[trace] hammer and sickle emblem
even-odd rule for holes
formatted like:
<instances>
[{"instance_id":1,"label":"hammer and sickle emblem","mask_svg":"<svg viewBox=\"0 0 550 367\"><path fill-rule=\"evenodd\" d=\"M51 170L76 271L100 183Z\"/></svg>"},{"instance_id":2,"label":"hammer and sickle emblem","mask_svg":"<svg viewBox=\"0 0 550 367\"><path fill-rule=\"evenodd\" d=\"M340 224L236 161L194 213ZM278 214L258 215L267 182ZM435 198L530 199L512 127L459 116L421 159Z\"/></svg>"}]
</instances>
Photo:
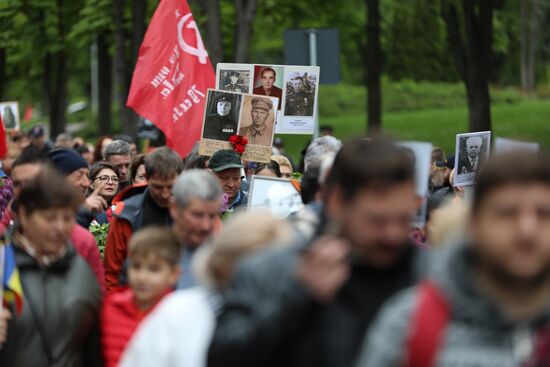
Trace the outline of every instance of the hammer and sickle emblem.
<instances>
[{"instance_id":1,"label":"hammer and sickle emblem","mask_svg":"<svg viewBox=\"0 0 550 367\"><path fill-rule=\"evenodd\" d=\"M183 34L185 23L191 18L192 14L190 13L180 19L178 23L178 41L180 46L183 51L187 53L198 57L199 62L206 65L208 54L205 48L198 29L196 22L192 20L187 24L186 29L194 29L197 42L197 47L193 47L187 44L184 39Z\"/></svg>"}]
</instances>

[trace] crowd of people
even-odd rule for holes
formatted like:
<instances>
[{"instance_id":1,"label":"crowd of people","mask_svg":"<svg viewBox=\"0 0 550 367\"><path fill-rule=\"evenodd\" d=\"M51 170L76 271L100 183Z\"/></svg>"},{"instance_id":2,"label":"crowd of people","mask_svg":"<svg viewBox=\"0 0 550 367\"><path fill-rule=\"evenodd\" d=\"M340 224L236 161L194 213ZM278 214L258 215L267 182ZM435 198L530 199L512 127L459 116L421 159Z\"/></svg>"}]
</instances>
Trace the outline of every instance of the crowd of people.
<instances>
[{"instance_id":1,"label":"crowd of people","mask_svg":"<svg viewBox=\"0 0 550 367\"><path fill-rule=\"evenodd\" d=\"M245 162L234 150L221 150L207 158L194 151L183 158L166 146L140 153L129 137L101 137L93 146L64 132L50 144L42 127L36 126L27 133L10 137L8 155L2 160L0 200L3 265L3 306L0 310L0 366L266 366L449 367L550 367L550 158L546 154L520 151L495 155L481 163L475 187L454 187L455 159L436 147L432 152L427 198L417 197L415 162L409 151L387 137L356 138L342 144L327 126L305 149L299 166L285 153L282 139L276 138L270 163ZM265 212L247 212L251 175L291 179L305 206L283 220ZM425 226L414 227L411 219L423 204L426 208ZM90 230L95 226L105 226L105 234Z\"/></svg>"}]
</instances>

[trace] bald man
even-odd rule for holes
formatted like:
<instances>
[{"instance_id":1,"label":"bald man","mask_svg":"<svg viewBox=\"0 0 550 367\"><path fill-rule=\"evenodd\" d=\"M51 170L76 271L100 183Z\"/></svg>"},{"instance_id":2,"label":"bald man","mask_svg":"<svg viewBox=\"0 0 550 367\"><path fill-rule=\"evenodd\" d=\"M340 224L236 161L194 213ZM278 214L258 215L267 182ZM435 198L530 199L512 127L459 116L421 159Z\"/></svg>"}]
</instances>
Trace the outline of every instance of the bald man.
<instances>
[{"instance_id":1,"label":"bald man","mask_svg":"<svg viewBox=\"0 0 550 367\"><path fill-rule=\"evenodd\" d=\"M458 170L457 174L461 174L474 173L478 171L480 164L482 163L481 150L483 143L482 137L476 136L471 136L466 141L466 154L461 154L459 158Z\"/></svg>"}]
</instances>

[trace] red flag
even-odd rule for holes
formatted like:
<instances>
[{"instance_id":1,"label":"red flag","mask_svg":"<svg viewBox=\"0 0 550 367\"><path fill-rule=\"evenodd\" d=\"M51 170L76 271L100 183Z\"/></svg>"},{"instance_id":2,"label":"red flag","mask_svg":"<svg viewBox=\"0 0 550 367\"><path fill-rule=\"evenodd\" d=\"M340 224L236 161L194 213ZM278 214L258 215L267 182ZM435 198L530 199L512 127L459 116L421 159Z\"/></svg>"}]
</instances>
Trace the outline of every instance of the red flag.
<instances>
[{"instance_id":1,"label":"red flag","mask_svg":"<svg viewBox=\"0 0 550 367\"><path fill-rule=\"evenodd\" d=\"M30 121L32 119L33 113L33 109L31 105L28 105L25 107L23 120L26 122Z\"/></svg>"},{"instance_id":2,"label":"red flag","mask_svg":"<svg viewBox=\"0 0 550 367\"><path fill-rule=\"evenodd\" d=\"M3 119L2 121L2 117L0 114L0 159L2 159L6 157L8 150L7 148L6 133L4 126Z\"/></svg>"},{"instance_id":3,"label":"red flag","mask_svg":"<svg viewBox=\"0 0 550 367\"><path fill-rule=\"evenodd\" d=\"M215 75L210 61L199 32L186 0L162 0L156 9L139 51L139 55L133 77L127 104L140 115L153 122L166 135L167 145L176 150L182 157L188 154L196 142L200 139L207 89L215 87Z\"/></svg>"}]
</instances>

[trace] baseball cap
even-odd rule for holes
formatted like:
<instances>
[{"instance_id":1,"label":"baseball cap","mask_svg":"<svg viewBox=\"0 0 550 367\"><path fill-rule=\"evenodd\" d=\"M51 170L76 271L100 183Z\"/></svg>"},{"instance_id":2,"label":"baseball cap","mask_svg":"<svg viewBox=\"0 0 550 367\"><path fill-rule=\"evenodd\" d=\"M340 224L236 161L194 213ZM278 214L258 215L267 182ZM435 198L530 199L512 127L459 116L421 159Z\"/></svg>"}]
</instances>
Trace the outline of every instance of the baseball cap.
<instances>
[{"instance_id":1,"label":"baseball cap","mask_svg":"<svg viewBox=\"0 0 550 367\"><path fill-rule=\"evenodd\" d=\"M220 172L228 169L237 168L244 168L239 155L231 150L219 150L210 158L209 163L209 168L216 172Z\"/></svg>"},{"instance_id":2,"label":"baseball cap","mask_svg":"<svg viewBox=\"0 0 550 367\"><path fill-rule=\"evenodd\" d=\"M39 125L35 125L37 126L32 127L28 134L30 138L36 138L44 136L44 130L43 126Z\"/></svg>"}]
</instances>

